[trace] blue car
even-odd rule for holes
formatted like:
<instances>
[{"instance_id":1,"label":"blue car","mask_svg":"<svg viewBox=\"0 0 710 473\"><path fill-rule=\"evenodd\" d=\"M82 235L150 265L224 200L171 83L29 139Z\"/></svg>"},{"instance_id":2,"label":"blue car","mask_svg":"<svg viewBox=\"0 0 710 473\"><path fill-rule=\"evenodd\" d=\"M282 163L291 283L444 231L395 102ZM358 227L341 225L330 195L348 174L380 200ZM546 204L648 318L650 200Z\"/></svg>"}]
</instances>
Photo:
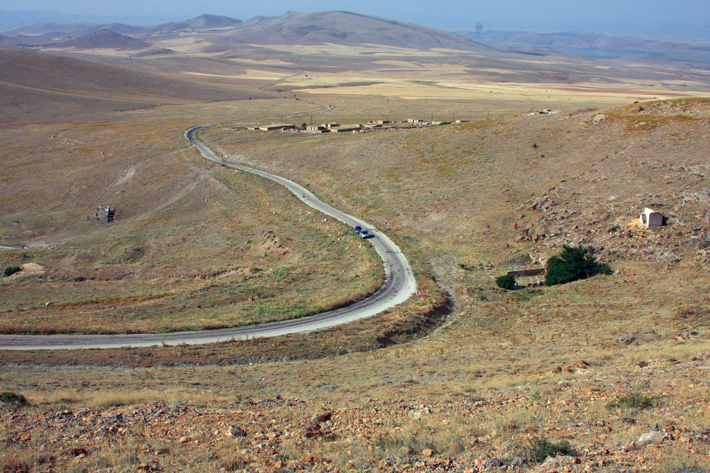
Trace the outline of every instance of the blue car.
<instances>
[{"instance_id":1,"label":"blue car","mask_svg":"<svg viewBox=\"0 0 710 473\"><path fill-rule=\"evenodd\" d=\"M359 225L358 225L354 227L356 233L360 234L363 231L361 226Z\"/></svg>"}]
</instances>

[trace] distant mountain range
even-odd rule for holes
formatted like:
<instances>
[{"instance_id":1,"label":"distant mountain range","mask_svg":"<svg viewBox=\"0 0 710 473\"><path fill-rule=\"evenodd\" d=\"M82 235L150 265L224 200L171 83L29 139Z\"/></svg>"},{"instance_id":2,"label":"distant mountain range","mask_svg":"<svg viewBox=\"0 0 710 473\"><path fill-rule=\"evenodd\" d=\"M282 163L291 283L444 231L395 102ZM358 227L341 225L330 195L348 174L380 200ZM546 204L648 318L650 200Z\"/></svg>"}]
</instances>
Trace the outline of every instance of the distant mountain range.
<instances>
[{"instance_id":1,"label":"distant mountain range","mask_svg":"<svg viewBox=\"0 0 710 473\"><path fill-rule=\"evenodd\" d=\"M101 24L120 23L129 24L142 27L151 27L155 25L175 20L177 18L171 16L121 15L92 15L70 14L54 11L6 11L0 11L0 32L5 32L17 29L25 26L48 23L67 24Z\"/></svg>"},{"instance_id":2,"label":"distant mountain range","mask_svg":"<svg viewBox=\"0 0 710 473\"><path fill-rule=\"evenodd\" d=\"M636 37L618 36L584 33L556 33L544 34L515 31L488 31L484 32L458 32L459 35L502 51L541 55L556 53L592 58L611 59L626 57L647 57L677 61L710 62L710 41L694 40L688 43L640 38Z\"/></svg>"},{"instance_id":3,"label":"distant mountain range","mask_svg":"<svg viewBox=\"0 0 710 473\"><path fill-rule=\"evenodd\" d=\"M112 48L112 44L128 42L106 33L111 32L149 42L154 34L167 35L198 30L202 32L212 30L209 40L219 44L294 44L309 45L331 43L351 46L373 44L415 49L446 48L471 51L480 51L488 48L458 35L414 24L343 12L309 13L290 12L280 17L258 17L245 22L227 17L204 15L182 22L168 23L149 28L134 27L120 23L104 24L59 24L47 23L22 27L4 34L4 41L28 46L53 44L58 47L73 47ZM135 49L147 48L148 44ZM103 44L99 39L107 40Z\"/></svg>"},{"instance_id":4,"label":"distant mountain range","mask_svg":"<svg viewBox=\"0 0 710 473\"><path fill-rule=\"evenodd\" d=\"M234 46L261 45L314 45L331 43L348 46L381 45L400 48L427 50L438 48L468 51L491 52L490 48L505 52L540 56L562 54L604 59L635 57L694 62L710 63L710 42L693 41L685 43L681 42L585 33L565 33L543 34L512 31L460 32L456 34L414 24L352 13L337 12L307 13L290 12L279 17L259 17L244 21L222 16L202 15L187 21L167 23L151 27L132 26L121 23L93 24L65 24L45 23L27 26L0 35L1 44L29 47L50 47L82 49L104 48L142 50L150 49L157 38L163 39L198 31L212 50L228 50Z\"/></svg>"},{"instance_id":5,"label":"distant mountain range","mask_svg":"<svg viewBox=\"0 0 710 473\"><path fill-rule=\"evenodd\" d=\"M100 24L85 24L77 23L67 24L45 23L27 26L3 33L7 35L28 35L50 37L70 37L75 38L94 33L101 30L106 30L121 34L134 35L143 35L155 33L169 33L192 30L233 27L243 22L236 19L226 17L209 15L202 15L193 19L180 22L167 23L148 28L132 26L120 23Z\"/></svg>"}]
</instances>

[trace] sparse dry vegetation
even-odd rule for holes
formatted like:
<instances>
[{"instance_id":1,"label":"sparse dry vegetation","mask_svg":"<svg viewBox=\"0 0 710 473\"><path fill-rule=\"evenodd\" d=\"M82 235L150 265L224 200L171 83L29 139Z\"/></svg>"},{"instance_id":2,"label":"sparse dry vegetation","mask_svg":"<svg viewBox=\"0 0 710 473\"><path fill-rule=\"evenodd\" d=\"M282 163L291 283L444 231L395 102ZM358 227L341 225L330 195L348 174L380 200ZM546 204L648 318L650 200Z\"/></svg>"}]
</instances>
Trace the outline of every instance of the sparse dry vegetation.
<instances>
[{"instance_id":1,"label":"sparse dry vegetation","mask_svg":"<svg viewBox=\"0 0 710 473\"><path fill-rule=\"evenodd\" d=\"M184 104L152 97L155 108L85 115L82 98L72 106L72 124L52 117L7 125L0 171L0 243L28 248L0 250L0 266L25 268L0 280L0 330L6 333L110 333L219 327L309 314L364 297L383 282L377 256L350 229L310 211L276 184L209 164L185 143L182 132L196 123L218 123L200 136L227 159L289 177L334 205L375 224L399 245L411 261L421 294L401 306L367 320L311 334L194 346L0 353L0 392L30 404L7 403L0 406L1 469L11 471L480 471L505 465L508 471L705 471L709 468L710 388L706 374L710 357L708 253L708 101L688 98L632 103L636 97L664 96L617 65L603 73L626 82L579 97L585 80L542 81L517 58L506 63L520 83L484 82L443 89L437 81L463 70L442 52L414 59L424 66L422 83L394 87L374 80L403 73L413 60L356 63L366 81L351 77L352 50L329 71L306 68L269 89L267 85L288 74L250 59L237 88L278 90L289 98ZM590 247L614 272L559 286L502 291L494 280L511 268L540 267L566 245ZM458 116L473 121L450 126L344 135L271 134L241 130L242 125L276 121L311 122L310 114L324 109L308 100L333 107L313 122L421 118ZM219 62L221 77L188 75L171 61L171 73L229 88L234 65ZM645 206L655 207L669 219L664 227L648 230L635 222ZM116 206L117 222L106 226L85 223L98 204ZM556 115L527 115L529 94L549 101ZM131 68L145 67L144 58L130 59ZM666 97L680 96L679 87L668 87ZM539 82L521 87L532 76Z\"/></svg>"}]
</instances>

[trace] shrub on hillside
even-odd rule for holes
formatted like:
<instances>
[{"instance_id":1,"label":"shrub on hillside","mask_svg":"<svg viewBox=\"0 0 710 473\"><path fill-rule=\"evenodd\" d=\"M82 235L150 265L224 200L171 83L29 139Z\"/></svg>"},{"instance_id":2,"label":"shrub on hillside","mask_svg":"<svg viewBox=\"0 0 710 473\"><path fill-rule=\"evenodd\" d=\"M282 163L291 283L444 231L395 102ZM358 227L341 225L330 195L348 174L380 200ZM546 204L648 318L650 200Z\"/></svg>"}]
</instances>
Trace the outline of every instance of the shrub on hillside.
<instances>
[{"instance_id":1,"label":"shrub on hillside","mask_svg":"<svg viewBox=\"0 0 710 473\"><path fill-rule=\"evenodd\" d=\"M599 270L592 248L576 247L572 247L565 245L562 253L549 259L547 263L546 278L546 285L550 286L567 283L586 278L598 272Z\"/></svg>"},{"instance_id":2,"label":"shrub on hillside","mask_svg":"<svg viewBox=\"0 0 710 473\"><path fill-rule=\"evenodd\" d=\"M22 271L22 269L18 267L7 267L4 271L4 277L8 277L11 276L16 273Z\"/></svg>"},{"instance_id":3,"label":"shrub on hillside","mask_svg":"<svg viewBox=\"0 0 710 473\"><path fill-rule=\"evenodd\" d=\"M607 264L603 264L599 269L599 274L606 275L613 275L613 271L609 265Z\"/></svg>"},{"instance_id":4,"label":"shrub on hillside","mask_svg":"<svg viewBox=\"0 0 710 473\"><path fill-rule=\"evenodd\" d=\"M556 443L545 439L537 438L531 440L527 450L528 456L533 463L540 463L549 457L554 457L559 455L566 456L575 456L577 453L567 441L563 441Z\"/></svg>"},{"instance_id":5,"label":"shrub on hillside","mask_svg":"<svg viewBox=\"0 0 710 473\"><path fill-rule=\"evenodd\" d=\"M23 395L12 392L2 392L0 395L0 402L11 404L15 404L21 406L27 405L29 404L27 400Z\"/></svg>"},{"instance_id":6,"label":"shrub on hillside","mask_svg":"<svg viewBox=\"0 0 710 473\"><path fill-rule=\"evenodd\" d=\"M505 275L497 278L496 281L497 286L504 289L510 290L514 289L516 285L516 281L513 275Z\"/></svg>"}]
</instances>

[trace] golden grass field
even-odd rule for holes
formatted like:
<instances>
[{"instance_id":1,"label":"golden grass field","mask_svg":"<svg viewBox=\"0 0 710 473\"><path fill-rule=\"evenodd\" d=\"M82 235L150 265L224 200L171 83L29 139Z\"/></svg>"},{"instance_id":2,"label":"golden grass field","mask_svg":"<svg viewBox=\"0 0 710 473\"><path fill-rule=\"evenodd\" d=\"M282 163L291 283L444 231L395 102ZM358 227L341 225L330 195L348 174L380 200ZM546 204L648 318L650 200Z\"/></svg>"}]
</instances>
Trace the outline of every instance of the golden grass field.
<instances>
[{"instance_id":1,"label":"golden grass field","mask_svg":"<svg viewBox=\"0 0 710 473\"><path fill-rule=\"evenodd\" d=\"M200 134L224 158L277 173L306 186L324 200L383 229L408 255L423 295L373 319L313 334L214 345L50 352L0 352L0 391L25 395L32 407L3 406L0 434L3 468L12 471L480 471L484 454L516 471L623 471L700 472L709 470L710 387L708 380L710 302L708 298L708 101L683 97L708 96L704 82L684 79L671 66L551 60L542 65L520 56L490 59L441 50L425 54L376 47L351 50L328 46L298 49L298 58L322 53L334 64L329 70L304 63L289 71L273 59L237 59L213 72L166 64L166 77L180 77L233 90L264 86L263 92L284 94L280 98L182 104L171 99L157 107L89 115L73 111L68 120L6 124L0 171L0 246L29 245L25 251L0 250L1 267L35 263L45 272L20 274L1 280L0 321L3 332L100 332L157 331L231 325L306 314L360 297L378 286L382 274L375 254L345 227L313 214L275 184L210 165L188 146L181 134L195 124L220 123ZM591 246L615 273L562 286L506 292L491 279L514 267L537 267L567 244ZM312 135L241 130L242 125L276 122L355 123L379 119L452 119L472 121L448 126L355 134ZM532 461L534 440L571 444L573 461ZM660 209L668 218L668 225L652 231L635 223L645 205ZM116 224L89 227L84 219L100 204L118 207ZM124 52L100 60L145 69L159 66ZM334 416L309 438L310 417L325 410ZM655 424L665 437L647 445L637 440ZM162 45L196 54L189 43ZM231 425L245 429L246 438L232 436ZM559 112L551 115L526 115L532 109ZM650 403L633 407L627 400L639 398Z\"/></svg>"}]
</instances>

